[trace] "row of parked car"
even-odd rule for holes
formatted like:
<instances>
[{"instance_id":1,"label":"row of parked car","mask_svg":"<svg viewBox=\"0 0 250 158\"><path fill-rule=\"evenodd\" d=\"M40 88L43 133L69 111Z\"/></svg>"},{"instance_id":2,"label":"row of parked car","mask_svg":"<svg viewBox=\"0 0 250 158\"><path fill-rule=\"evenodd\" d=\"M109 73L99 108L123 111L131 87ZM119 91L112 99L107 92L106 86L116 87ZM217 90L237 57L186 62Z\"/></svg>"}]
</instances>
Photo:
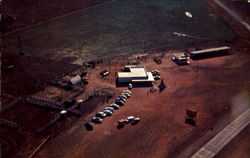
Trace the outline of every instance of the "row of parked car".
<instances>
[{"instance_id":1,"label":"row of parked car","mask_svg":"<svg viewBox=\"0 0 250 158\"><path fill-rule=\"evenodd\" d=\"M122 127L123 126L126 124L132 123L130 124L134 125L137 124L140 120L140 118L137 118L133 116L129 116L125 119L120 119L118 122L118 126Z\"/></svg>"},{"instance_id":2,"label":"row of parked car","mask_svg":"<svg viewBox=\"0 0 250 158\"><path fill-rule=\"evenodd\" d=\"M160 72L159 70L152 70L151 72L154 78L154 80L160 80L161 79Z\"/></svg>"},{"instance_id":3,"label":"row of parked car","mask_svg":"<svg viewBox=\"0 0 250 158\"><path fill-rule=\"evenodd\" d=\"M122 106L123 106L128 98L130 98L131 94L131 91L127 90L126 90L124 91L123 91L121 95L117 97L114 103L110 104L106 107L102 110L104 111L97 112L95 116L92 118L91 122L95 123L96 124L101 124L104 118L109 116L113 116L111 115ZM91 123L86 123L85 125L87 129L92 130L93 128Z\"/></svg>"}]
</instances>

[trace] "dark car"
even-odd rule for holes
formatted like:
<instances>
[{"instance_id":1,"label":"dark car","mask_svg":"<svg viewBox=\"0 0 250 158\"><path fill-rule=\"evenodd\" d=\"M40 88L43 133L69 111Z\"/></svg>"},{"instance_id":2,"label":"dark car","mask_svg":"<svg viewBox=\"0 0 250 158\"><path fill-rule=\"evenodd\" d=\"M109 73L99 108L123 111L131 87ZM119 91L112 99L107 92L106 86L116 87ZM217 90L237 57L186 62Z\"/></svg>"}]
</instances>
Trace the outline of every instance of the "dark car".
<instances>
[{"instance_id":1,"label":"dark car","mask_svg":"<svg viewBox=\"0 0 250 158\"><path fill-rule=\"evenodd\" d=\"M108 116L112 116L112 111L108 110L104 110L103 112Z\"/></svg>"},{"instance_id":2,"label":"dark car","mask_svg":"<svg viewBox=\"0 0 250 158\"><path fill-rule=\"evenodd\" d=\"M102 123L102 119L98 117L93 117L92 120L92 122L100 124Z\"/></svg>"},{"instance_id":3,"label":"dark car","mask_svg":"<svg viewBox=\"0 0 250 158\"><path fill-rule=\"evenodd\" d=\"M116 100L116 102L115 103L120 106L123 106L125 103L121 100Z\"/></svg>"},{"instance_id":4,"label":"dark car","mask_svg":"<svg viewBox=\"0 0 250 158\"><path fill-rule=\"evenodd\" d=\"M138 122L139 124L140 118L134 118L131 122L132 125L136 125Z\"/></svg>"},{"instance_id":5,"label":"dark car","mask_svg":"<svg viewBox=\"0 0 250 158\"><path fill-rule=\"evenodd\" d=\"M93 128L92 123L88 122L89 123L85 123L85 126L86 130L90 131L94 129Z\"/></svg>"},{"instance_id":6,"label":"dark car","mask_svg":"<svg viewBox=\"0 0 250 158\"><path fill-rule=\"evenodd\" d=\"M119 97L115 100L117 101L121 101L125 103L126 101L126 99L124 98Z\"/></svg>"},{"instance_id":7,"label":"dark car","mask_svg":"<svg viewBox=\"0 0 250 158\"><path fill-rule=\"evenodd\" d=\"M110 73L109 72L108 70L103 70L105 71L101 71L100 74L102 77L106 76Z\"/></svg>"},{"instance_id":8,"label":"dark car","mask_svg":"<svg viewBox=\"0 0 250 158\"><path fill-rule=\"evenodd\" d=\"M119 108L119 105L112 103L114 104L110 104L109 107L111 107L116 110L120 109Z\"/></svg>"},{"instance_id":9,"label":"dark car","mask_svg":"<svg viewBox=\"0 0 250 158\"><path fill-rule=\"evenodd\" d=\"M96 117L105 118L107 115L103 112L97 112L96 115Z\"/></svg>"}]
</instances>

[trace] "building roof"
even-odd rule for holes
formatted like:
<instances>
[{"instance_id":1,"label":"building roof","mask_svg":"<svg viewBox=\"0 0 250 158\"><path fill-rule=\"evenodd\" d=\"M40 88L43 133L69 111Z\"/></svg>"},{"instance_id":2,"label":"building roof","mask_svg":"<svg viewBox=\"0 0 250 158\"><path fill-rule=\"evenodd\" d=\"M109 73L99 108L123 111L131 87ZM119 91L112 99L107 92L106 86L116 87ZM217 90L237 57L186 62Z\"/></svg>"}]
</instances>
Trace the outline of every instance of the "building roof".
<instances>
[{"instance_id":1,"label":"building roof","mask_svg":"<svg viewBox=\"0 0 250 158\"><path fill-rule=\"evenodd\" d=\"M74 78L70 79L71 84L74 86L76 86L82 83L82 79L81 79L80 75L75 76Z\"/></svg>"},{"instance_id":2,"label":"building roof","mask_svg":"<svg viewBox=\"0 0 250 158\"><path fill-rule=\"evenodd\" d=\"M213 52L225 50L227 50L231 49L231 48L227 46L222 46L224 47L220 47L207 49L196 51L189 52L192 54L200 54L204 53Z\"/></svg>"},{"instance_id":3,"label":"building roof","mask_svg":"<svg viewBox=\"0 0 250 158\"><path fill-rule=\"evenodd\" d=\"M154 81L154 78L151 72L147 72L146 68L143 66L136 66L130 65L132 66L126 66L124 67L129 69L129 72L118 72L118 79L124 79L125 82L150 82Z\"/></svg>"},{"instance_id":4,"label":"building roof","mask_svg":"<svg viewBox=\"0 0 250 158\"><path fill-rule=\"evenodd\" d=\"M132 67L128 67L130 68L130 72L118 72L118 77L121 78L129 78L127 77L134 78L143 78L148 77L148 74L144 66L130 66Z\"/></svg>"}]
</instances>

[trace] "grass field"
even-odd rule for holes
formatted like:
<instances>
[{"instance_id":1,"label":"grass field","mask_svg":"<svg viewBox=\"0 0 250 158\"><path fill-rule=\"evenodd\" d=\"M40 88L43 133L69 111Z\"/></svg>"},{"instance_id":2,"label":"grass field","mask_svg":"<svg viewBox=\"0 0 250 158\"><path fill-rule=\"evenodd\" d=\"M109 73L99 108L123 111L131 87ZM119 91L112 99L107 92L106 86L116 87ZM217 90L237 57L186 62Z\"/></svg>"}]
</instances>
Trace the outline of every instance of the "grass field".
<instances>
[{"instance_id":1,"label":"grass field","mask_svg":"<svg viewBox=\"0 0 250 158\"><path fill-rule=\"evenodd\" d=\"M234 35L233 31L227 27L223 21L216 15L211 10L204 0L156 0L152 1L146 0L118 0L108 4L73 14L42 25L8 36L4 37L6 51L14 53L18 53L18 47L17 36L21 36L22 45L24 52L28 55L66 61L68 62L79 63L83 61L104 57L112 56L140 50L146 50L161 47L178 47L183 45L220 39L226 39ZM185 12L191 12L192 18L186 17ZM184 34L184 36L177 36Z\"/></svg>"}]
</instances>

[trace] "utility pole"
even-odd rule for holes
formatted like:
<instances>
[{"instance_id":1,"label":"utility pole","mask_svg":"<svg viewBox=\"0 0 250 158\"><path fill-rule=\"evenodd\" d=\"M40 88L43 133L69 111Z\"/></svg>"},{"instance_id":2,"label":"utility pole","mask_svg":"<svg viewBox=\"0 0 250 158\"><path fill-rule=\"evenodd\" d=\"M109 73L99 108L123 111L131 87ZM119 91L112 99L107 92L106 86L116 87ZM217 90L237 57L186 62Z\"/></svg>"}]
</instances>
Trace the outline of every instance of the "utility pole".
<instances>
[{"instance_id":1,"label":"utility pole","mask_svg":"<svg viewBox=\"0 0 250 158\"><path fill-rule=\"evenodd\" d=\"M22 50L22 45L20 36L18 34L18 41L19 55L21 56L25 55L24 54Z\"/></svg>"}]
</instances>

